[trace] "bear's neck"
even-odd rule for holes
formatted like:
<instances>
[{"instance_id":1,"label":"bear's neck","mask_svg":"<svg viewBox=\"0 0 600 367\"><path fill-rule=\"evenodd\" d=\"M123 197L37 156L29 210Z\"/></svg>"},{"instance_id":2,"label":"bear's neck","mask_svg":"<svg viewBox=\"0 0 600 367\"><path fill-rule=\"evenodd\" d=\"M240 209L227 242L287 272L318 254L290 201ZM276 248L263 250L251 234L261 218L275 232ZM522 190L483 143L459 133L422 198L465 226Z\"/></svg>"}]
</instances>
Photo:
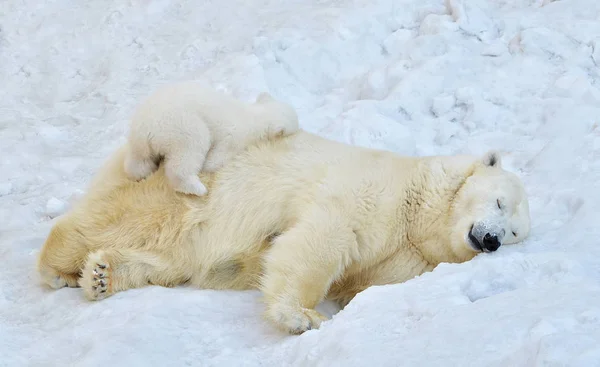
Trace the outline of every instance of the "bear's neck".
<instances>
[{"instance_id":1,"label":"bear's neck","mask_svg":"<svg viewBox=\"0 0 600 367\"><path fill-rule=\"evenodd\" d=\"M431 157L424 160L417 166L412 174L406 189L397 207L398 216L404 217L402 221L406 226L398 229L394 239L398 245L413 256L420 256L432 268L443 262L461 262L466 260L457 256L452 250L450 241L449 215L452 202L467 178L472 174L473 168L472 159L462 157L458 160L454 157Z\"/></svg>"},{"instance_id":2,"label":"bear's neck","mask_svg":"<svg viewBox=\"0 0 600 367\"><path fill-rule=\"evenodd\" d=\"M393 207L394 212L388 217L396 223L405 223L401 226L390 225L394 229L389 233L383 256L378 262L365 267L349 268L343 276L333 284L330 290L329 297L344 306L358 293L374 285L401 283L432 270L442 262L461 262L465 260L457 257L450 249L448 229L448 215L452 201L460 188L473 171L473 159L460 157L434 157L425 159L407 170L406 160L397 167L393 167L394 171L409 173L409 183L397 202Z\"/></svg>"}]
</instances>

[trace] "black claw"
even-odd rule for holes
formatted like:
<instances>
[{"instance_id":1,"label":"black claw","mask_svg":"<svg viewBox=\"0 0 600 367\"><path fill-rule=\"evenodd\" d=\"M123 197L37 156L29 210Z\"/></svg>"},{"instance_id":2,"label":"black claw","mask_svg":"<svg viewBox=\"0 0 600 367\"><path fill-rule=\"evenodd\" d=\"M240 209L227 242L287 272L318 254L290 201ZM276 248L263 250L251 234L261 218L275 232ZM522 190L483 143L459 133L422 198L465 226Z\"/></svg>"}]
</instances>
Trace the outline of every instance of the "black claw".
<instances>
[{"instance_id":1,"label":"black claw","mask_svg":"<svg viewBox=\"0 0 600 367\"><path fill-rule=\"evenodd\" d=\"M100 280L99 283L103 288L105 286L105 282L102 280Z\"/></svg>"},{"instance_id":2,"label":"black claw","mask_svg":"<svg viewBox=\"0 0 600 367\"><path fill-rule=\"evenodd\" d=\"M104 290L100 291L100 293L105 293L106 291L107 290Z\"/></svg>"},{"instance_id":3,"label":"black claw","mask_svg":"<svg viewBox=\"0 0 600 367\"><path fill-rule=\"evenodd\" d=\"M97 266L101 269L105 269L106 267L106 265L101 264L97 264Z\"/></svg>"}]
</instances>

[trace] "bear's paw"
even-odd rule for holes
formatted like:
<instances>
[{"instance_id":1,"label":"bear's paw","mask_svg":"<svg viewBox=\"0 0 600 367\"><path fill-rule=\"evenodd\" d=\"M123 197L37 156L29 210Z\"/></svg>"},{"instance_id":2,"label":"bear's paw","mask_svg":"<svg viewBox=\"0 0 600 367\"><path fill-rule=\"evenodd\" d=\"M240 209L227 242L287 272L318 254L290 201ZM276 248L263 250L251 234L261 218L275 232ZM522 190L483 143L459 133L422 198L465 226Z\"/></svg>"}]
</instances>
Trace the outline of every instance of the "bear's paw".
<instances>
[{"instance_id":1,"label":"bear's paw","mask_svg":"<svg viewBox=\"0 0 600 367\"><path fill-rule=\"evenodd\" d=\"M327 320L327 318L317 311L313 309L277 304L269 308L267 312L267 317L285 331L292 334L301 334L306 331L314 329L318 329L323 321Z\"/></svg>"},{"instance_id":2,"label":"bear's paw","mask_svg":"<svg viewBox=\"0 0 600 367\"><path fill-rule=\"evenodd\" d=\"M111 268L106 260L102 251L99 251L94 253L90 254L85 267L84 267L80 281L80 286L82 287L87 298L92 301L101 300L111 295L112 293Z\"/></svg>"}]
</instances>

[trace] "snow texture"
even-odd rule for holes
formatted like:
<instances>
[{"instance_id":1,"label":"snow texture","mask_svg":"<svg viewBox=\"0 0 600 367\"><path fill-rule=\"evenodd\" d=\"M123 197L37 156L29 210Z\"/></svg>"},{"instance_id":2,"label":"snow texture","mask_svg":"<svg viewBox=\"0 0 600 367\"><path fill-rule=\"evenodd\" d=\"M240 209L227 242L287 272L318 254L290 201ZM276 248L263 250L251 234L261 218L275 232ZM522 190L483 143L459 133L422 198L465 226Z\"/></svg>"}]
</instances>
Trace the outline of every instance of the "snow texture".
<instances>
[{"instance_id":1,"label":"snow texture","mask_svg":"<svg viewBox=\"0 0 600 367\"><path fill-rule=\"evenodd\" d=\"M600 0L316 0L312 1L244 0L201 1L183 0L76 1L2 0L0 7L0 166L0 366L333 366L600 366L600 232L598 222L600 167ZM321 306L333 319L299 337L282 334L263 320L259 293L152 287L123 292L101 302L86 302L80 289L49 290L39 283L34 260L54 220L85 192L87 182L105 158L123 141L133 106L163 83L191 79L203 80L248 101L264 90L297 107L302 128L335 140L412 155L483 153L489 149L501 150L505 166L523 177L531 199L532 235L522 244L506 247L463 264L443 264L433 271L402 284L373 287L361 293L342 312L326 301Z\"/></svg>"}]
</instances>

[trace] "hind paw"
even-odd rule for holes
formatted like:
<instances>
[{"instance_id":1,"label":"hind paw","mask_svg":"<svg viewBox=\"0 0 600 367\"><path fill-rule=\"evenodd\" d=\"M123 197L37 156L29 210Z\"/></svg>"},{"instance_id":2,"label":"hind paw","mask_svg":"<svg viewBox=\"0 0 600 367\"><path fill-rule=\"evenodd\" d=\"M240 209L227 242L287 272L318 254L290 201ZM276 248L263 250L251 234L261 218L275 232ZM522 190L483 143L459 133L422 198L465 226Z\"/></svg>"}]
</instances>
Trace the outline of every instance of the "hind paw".
<instances>
[{"instance_id":1,"label":"hind paw","mask_svg":"<svg viewBox=\"0 0 600 367\"><path fill-rule=\"evenodd\" d=\"M113 294L112 289L111 269L109 264L104 260L102 253L95 253L90 256L84 269L82 275L80 282L80 284L83 289L87 299L94 301L103 299Z\"/></svg>"},{"instance_id":2,"label":"hind paw","mask_svg":"<svg viewBox=\"0 0 600 367\"><path fill-rule=\"evenodd\" d=\"M42 281L52 288L55 289L59 289L65 287L78 287L78 276L75 274L64 274L53 271L46 270L41 273Z\"/></svg>"}]
</instances>

